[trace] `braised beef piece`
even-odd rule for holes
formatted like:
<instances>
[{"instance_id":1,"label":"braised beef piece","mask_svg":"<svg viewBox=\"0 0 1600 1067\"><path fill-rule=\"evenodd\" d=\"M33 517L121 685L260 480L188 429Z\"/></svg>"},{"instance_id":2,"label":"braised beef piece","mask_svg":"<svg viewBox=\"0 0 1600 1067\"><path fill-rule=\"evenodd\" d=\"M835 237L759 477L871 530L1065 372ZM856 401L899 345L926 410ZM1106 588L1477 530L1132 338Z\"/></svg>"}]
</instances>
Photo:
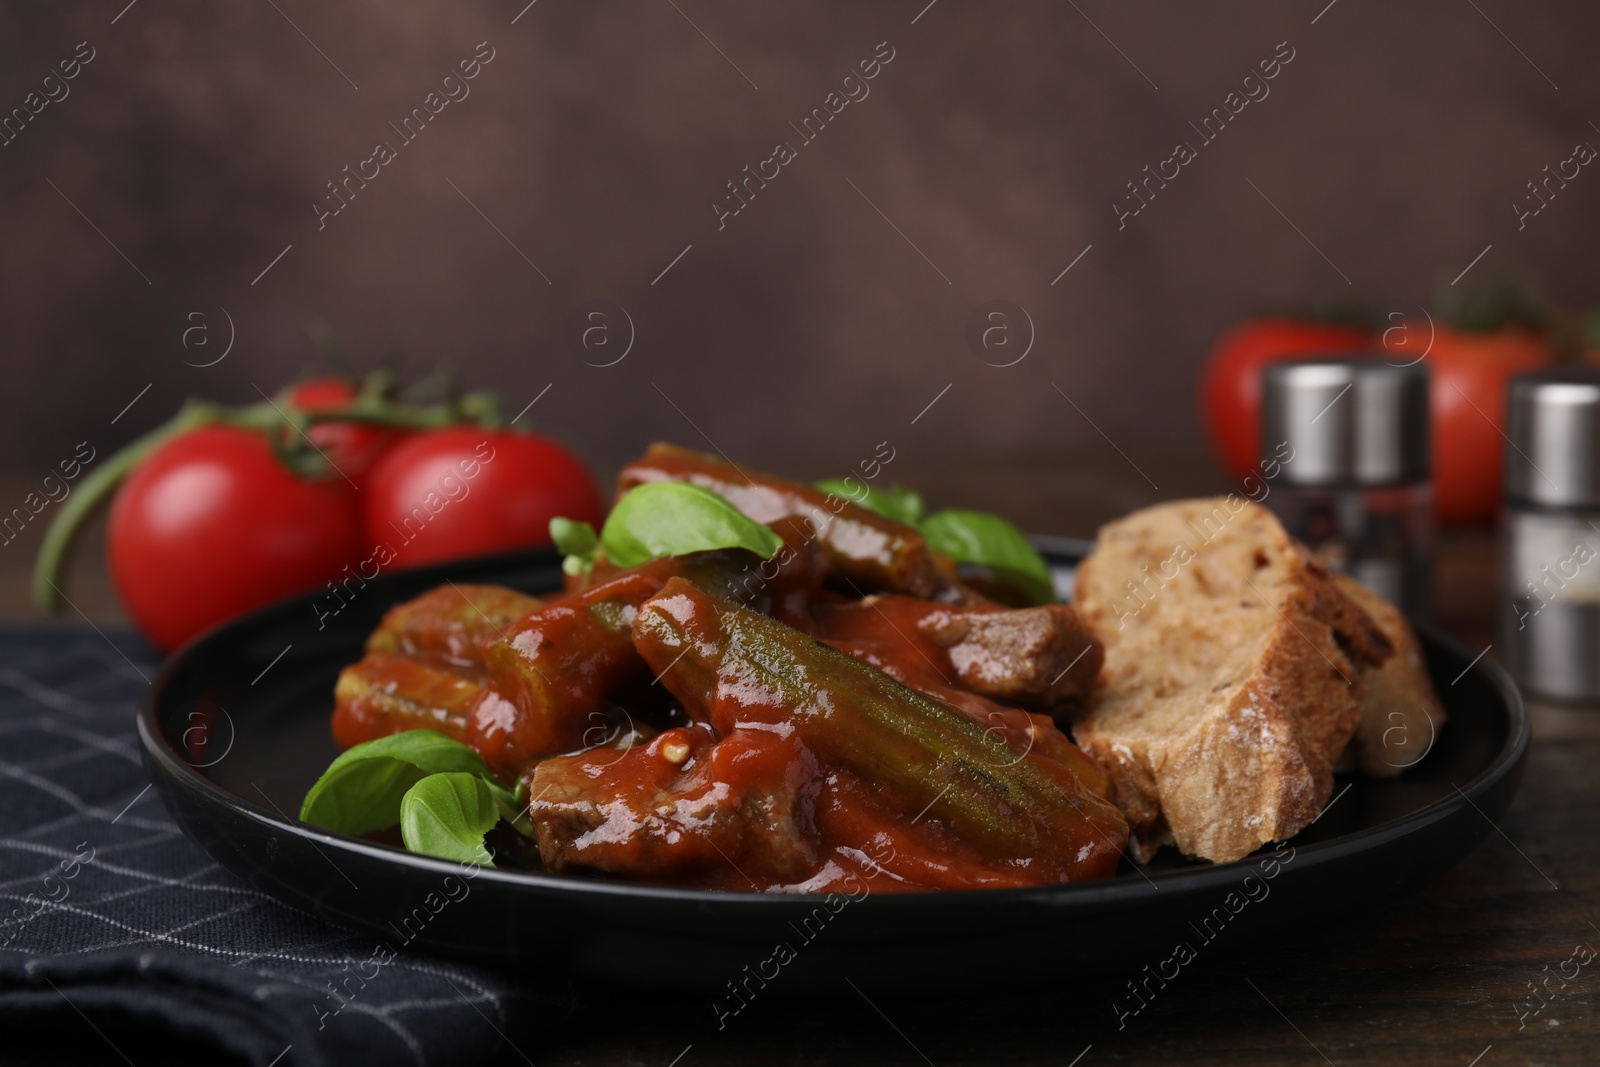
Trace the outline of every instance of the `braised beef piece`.
<instances>
[{"instance_id":1,"label":"braised beef piece","mask_svg":"<svg viewBox=\"0 0 1600 1067\"><path fill-rule=\"evenodd\" d=\"M663 880L680 879L721 870L739 873L728 889L798 880L816 865L819 853L811 813L814 790L821 784L814 757L789 739L742 729L715 740L706 728L674 728L631 750L597 749L543 760L533 771L528 782L529 807L545 869L557 871L573 867Z\"/></svg>"},{"instance_id":2,"label":"braised beef piece","mask_svg":"<svg viewBox=\"0 0 1600 1067\"><path fill-rule=\"evenodd\" d=\"M1055 605L991 612L934 610L917 623L920 630L945 649L961 685L980 694L1047 711L1077 703L1088 696L1103 660L1103 652L1069 605Z\"/></svg>"}]
</instances>

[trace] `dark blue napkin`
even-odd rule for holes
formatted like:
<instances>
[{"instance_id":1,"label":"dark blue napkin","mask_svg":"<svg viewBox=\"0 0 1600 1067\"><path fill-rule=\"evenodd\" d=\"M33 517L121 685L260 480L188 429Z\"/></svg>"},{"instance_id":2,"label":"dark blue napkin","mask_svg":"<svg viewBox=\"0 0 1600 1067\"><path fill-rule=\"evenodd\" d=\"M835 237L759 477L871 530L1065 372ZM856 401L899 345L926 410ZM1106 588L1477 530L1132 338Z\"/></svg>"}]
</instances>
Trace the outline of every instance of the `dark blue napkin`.
<instances>
[{"instance_id":1,"label":"dark blue napkin","mask_svg":"<svg viewBox=\"0 0 1600 1067\"><path fill-rule=\"evenodd\" d=\"M494 972L404 952L362 987L342 980L373 953L372 938L263 896L220 867L181 834L149 787L134 727L135 708L155 670L155 653L125 631L0 626L0 1059L19 1062L239 1062L280 1066L367 1063L441 1065L525 1059L513 1022L534 1015L559 1017L563 1009L553 999L525 993Z\"/></svg>"}]
</instances>

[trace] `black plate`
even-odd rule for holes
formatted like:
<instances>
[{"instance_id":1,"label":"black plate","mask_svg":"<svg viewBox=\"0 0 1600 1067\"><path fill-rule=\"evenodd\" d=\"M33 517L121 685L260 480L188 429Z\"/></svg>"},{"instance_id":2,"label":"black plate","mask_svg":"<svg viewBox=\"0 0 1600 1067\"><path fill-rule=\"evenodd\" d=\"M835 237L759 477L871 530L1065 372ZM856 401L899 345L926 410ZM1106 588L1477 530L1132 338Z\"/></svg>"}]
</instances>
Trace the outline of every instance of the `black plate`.
<instances>
[{"instance_id":1,"label":"black plate","mask_svg":"<svg viewBox=\"0 0 1600 1067\"><path fill-rule=\"evenodd\" d=\"M1130 978L1170 957L1179 939L1196 948L1220 939L1231 946L1327 923L1334 915L1373 904L1450 867L1485 836L1510 803L1526 752L1530 727L1518 690L1499 667L1429 630L1421 631L1428 663L1451 718L1426 757L1396 780L1339 779L1333 805L1293 842L1292 859L1266 866L1266 854L1217 867L1168 859L1097 882L1023 889L861 895L858 899L735 893L607 883L518 871L481 869L468 881L454 864L308 828L289 815L336 752L329 731L332 687L339 668L359 658L362 642L387 607L446 581L493 582L541 593L560 587L558 557L548 550L381 576L351 594L337 616L317 617L336 603L328 594L283 602L209 633L168 661L138 719L146 760L162 800L185 831L226 867L273 896L363 928L397 949L411 942L450 955L557 976L713 990L783 963L784 987L793 992L843 973L888 987L950 989L1088 970ZM1064 579L1088 546L1083 542L1039 541Z\"/></svg>"}]
</instances>

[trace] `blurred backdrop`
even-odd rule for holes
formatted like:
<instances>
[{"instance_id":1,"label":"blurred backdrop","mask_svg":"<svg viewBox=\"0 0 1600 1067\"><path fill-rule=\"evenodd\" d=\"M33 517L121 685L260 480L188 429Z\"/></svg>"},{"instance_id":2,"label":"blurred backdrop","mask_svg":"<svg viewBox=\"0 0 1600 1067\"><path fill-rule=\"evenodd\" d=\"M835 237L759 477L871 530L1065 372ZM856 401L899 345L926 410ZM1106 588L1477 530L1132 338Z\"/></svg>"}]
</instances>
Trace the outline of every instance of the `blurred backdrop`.
<instances>
[{"instance_id":1,"label":"blurred backdrop","mask_svg":"<svg viewBox=\"0 0 1600 1067\"><path fill-rule=\"evenodd\" d=\"M1590 59L1600 12L1574 0L1522 6L1503 0L1290 0L976 5L955 0L751 5L712 0L388 2L6 4L0 49L0 313L6 326L0 429L0 482L18 497L84 440L103 454L160 423L191 393L246 403L315 364L307 322L325 322L357 371L397 354L416 375L449 359L467 386L500 389L508 410L576 447L604 480L651 439L667 438L800 475L838 475L888 440L903 473L959 467L981 507L987 466L1038 481L1042 500L1068 499L1084 478L1108 482L1117 507L1203 484L1194 384L1208 344L1234 321L1255 311L1361 299L1380 312L1428 306L1453 277L1538 276L1552 296L1582 306L1594 301L1590 244L1600 207L1600 175L1578 174L1535 216L1518 216L1530 183L1600 135L1600 76ZM984 349L974 318L1006 300L1011 347ZM1076 534L1095 517L1039 513L1029 524ZM5 550L32 554L42 523Z\"/></svg>"}]
</instances>

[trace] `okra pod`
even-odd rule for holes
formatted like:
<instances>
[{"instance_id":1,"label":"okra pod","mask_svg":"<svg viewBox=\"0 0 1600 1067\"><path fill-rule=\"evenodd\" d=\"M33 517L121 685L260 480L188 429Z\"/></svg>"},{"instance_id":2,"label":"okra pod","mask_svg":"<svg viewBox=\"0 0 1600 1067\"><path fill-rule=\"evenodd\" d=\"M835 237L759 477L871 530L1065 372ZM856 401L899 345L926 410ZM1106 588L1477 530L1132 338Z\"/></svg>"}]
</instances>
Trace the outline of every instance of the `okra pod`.
<instances>
[{"instance_id":1,"label":"okra pod","mask_svg":"<svg viewBox=\"0 0 1600 1067\"><path fill-rule=\"evenodd\" d=\"M804 529L804 540L814 540L827 555L831 571L864 590L885 589L925 598L938 596L949 588L952 578L939 570L922 534L913 527L886 518L832 494L739 467L716 458L660 442L651 446L644 456L624 468L619 480L619 494L646 482L685 481L717 492L752 520L772 527L789 538Z\"/></svg>"},{"instance_id":2,"label":"okra pod","mask_svg":"<svg viewBox=\"0 0 1600 1067\"><path fill-rule=\"evenodd\" d=\"M699 707L721 733L751 723L792 730L824 761L842 765L896 795L903 810L939 819L962 839L1011 861L1042 857L1069 871L1107 872L1126 842L1127 825L1119 809L1091 791L1062 764L1033 754L996 753L993 736L960 712L903 686L879 670L763 615L715 598L683 580L673 580L641 607L634 625L634 643L649 666L686 706Z\"/></svg>"},{"instance_id":3,"label":"okra pod","mask_svg":"<svg viewBox=\"0 0 1600 1067\"><path fill-rule=\"evenodd\" d=\"M450 583L391 609L367 641L366 652L418 657L455 666L483 668L483 645L500 637L507 628L542 605L538 598L504 587L488 585L459 585Z\"/></svg>"},{"instance_id":4,"label":"okra pod","mask_svg":"<svg viewBox=\"0 0 1600 1067\"><path fill-rule=\"evenodd\" d=\"M468 738L470 716L486 692L480 683L457 672L401 656L381 652L368 654L363 660L342 670L335 688L336 705L332 723L334 736L341 749L383 736L412 729L431 729L464 743Z\"/></svg>"}]
</instances>

